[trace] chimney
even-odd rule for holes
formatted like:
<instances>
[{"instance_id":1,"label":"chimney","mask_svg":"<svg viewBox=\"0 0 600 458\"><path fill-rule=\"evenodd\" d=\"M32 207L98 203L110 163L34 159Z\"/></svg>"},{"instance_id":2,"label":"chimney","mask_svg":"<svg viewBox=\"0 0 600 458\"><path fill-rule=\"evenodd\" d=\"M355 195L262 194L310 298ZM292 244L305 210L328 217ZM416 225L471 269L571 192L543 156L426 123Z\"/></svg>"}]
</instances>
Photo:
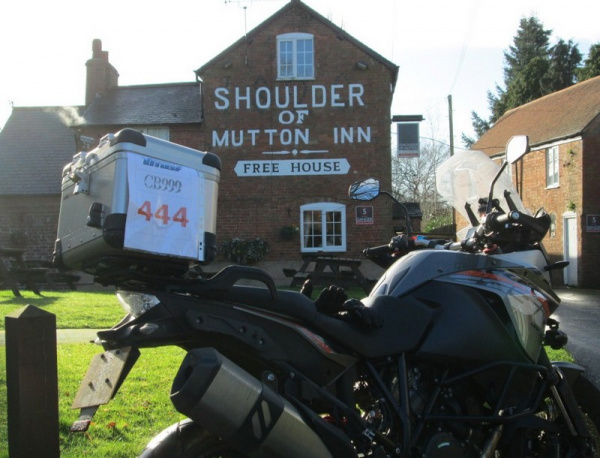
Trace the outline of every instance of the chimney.
<instances>
[{"instance_id":1,"label":"chimney","mask_svg":"<svg viewBox=\"0 0 600 458\"><path fill-rule=\"evenodd\" d=\"M102 50L102 43L100 39L94 39L92 45L93 54L91 59L86 62L87 71L85 105L88 106L93 102L96 97L104 95L107 91L113 87L118 86L118 79L119 75L116 69L109 63L108 56L108 52Z\"/></svg>"}]
</instances>

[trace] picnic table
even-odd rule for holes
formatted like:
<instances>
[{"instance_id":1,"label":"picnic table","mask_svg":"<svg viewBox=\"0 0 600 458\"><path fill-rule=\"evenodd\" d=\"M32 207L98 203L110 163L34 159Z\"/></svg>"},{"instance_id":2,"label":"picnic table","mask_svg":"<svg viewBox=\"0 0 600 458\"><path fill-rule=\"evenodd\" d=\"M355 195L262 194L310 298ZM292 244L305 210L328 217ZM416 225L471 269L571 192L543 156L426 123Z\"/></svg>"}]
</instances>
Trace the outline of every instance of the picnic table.
<instances>
[{"instance_id":1,"label":"picnic table","mask_svg":"<svg viewBox=\"0 0 600 458\"><path fill-rule=\"evenodd\" d=\"M357 286L362 287L364 291L368 294L372 286L373 281L365 278L360 269L361 260L356 258L346 258L333 255L327 255L311 253L302 255L303 263L299 270L295 271L294 270L284 269L285 275L292 276L291 287L302 285L307 279L311 279L315 286L327 286L333 284L344 288Z\"/></svg>"},{"instance_id":2,"label":"picnic table","mask_svg":"<svg viewBox=\"0 0 600 458\"><path fill-rule=\"evenodd\" d=\"M21 297L19 289L19 284L24 284L36 294L41 295L36 283L43 282L48 269L44 268L28 268L23 261L23 255L26 249L18 248L6 248L0 247L0 278L4 283L13 293L17 297Z\"/></svg>"}]
</instances>

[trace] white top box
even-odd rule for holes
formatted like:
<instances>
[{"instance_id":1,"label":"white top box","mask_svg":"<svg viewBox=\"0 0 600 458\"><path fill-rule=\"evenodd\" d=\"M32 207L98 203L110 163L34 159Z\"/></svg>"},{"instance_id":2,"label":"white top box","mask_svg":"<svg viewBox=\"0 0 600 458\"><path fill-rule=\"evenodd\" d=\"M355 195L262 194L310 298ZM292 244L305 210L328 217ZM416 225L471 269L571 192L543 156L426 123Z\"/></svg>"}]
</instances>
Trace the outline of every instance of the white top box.
<instances>
[{"instance_id":1,"label":"white top box","mask_svg":"<svg viewBox=\"0 0 600 458\"><path fill-rule=\"evenodd\" d=\"M109 269L116 259L121 267L130 264L138 270L145 259L148 265L163 259L201 263L206 264L216 257L216 212L221 163L217 156L143 134L133 129L126 129L103 137L98 147L88 153L79 153L63 170L61 207L55 257L58 267L81 270L97 274L102 270Z\"/></svg>"}]
</instances>

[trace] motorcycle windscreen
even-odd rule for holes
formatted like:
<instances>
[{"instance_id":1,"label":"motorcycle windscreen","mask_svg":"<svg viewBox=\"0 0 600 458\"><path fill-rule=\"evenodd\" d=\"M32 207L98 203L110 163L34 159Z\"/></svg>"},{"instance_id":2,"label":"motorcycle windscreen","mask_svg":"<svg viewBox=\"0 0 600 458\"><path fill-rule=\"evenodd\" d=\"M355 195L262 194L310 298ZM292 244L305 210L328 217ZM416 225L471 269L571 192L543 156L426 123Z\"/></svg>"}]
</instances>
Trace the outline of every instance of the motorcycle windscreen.
<instances>
[{"instance_id":1,"label":"motorcycle windscreen","mask_svg":"<svg viewBox=\"0 0 600 458\"><path fill-rule=\"evenodd\" d=\"M439 166L436 172L436 184L437 190L444 200L452 205L454 209L462 215L465 220L469 221L468 215L465 209L465 204L469 204L473 209L477 209L479 199L488 197L490 185L499 171L499 166L482 151L463 151L452 156ZM510 176L505 172L499 178L495 186L494 198L498 199L502 208L508 208L504 195L505 190L510 192L511 197L518 209L527 214L531 214L523 205L519 196L512 183Z\"/></svg>"}]
</instances>

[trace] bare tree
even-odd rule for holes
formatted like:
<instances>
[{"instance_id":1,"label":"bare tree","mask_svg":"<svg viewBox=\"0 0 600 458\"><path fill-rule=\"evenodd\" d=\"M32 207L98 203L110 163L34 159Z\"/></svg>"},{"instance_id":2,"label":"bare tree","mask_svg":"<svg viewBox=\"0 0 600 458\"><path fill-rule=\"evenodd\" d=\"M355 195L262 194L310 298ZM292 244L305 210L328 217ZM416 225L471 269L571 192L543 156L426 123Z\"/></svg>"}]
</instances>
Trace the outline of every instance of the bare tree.
<instances>
[{"instance_id":1,"label":"bare tree","mask_svg":"<svg viewBox=\"0 0 600 458\"><path fill-rule=\"evenodd\" d=\"M443 161L449 157L449 146L442 142L432 139L425 139L421 138L420 153L418 157L412 158L401 158L394 152L392 160L392 192L400 202L418 202L423 215L422 228L431 227L430 221L435 226L451 223L452 218L449 206L441 201L436 189L436 169Z\"/></svg>"}]
</instances>

